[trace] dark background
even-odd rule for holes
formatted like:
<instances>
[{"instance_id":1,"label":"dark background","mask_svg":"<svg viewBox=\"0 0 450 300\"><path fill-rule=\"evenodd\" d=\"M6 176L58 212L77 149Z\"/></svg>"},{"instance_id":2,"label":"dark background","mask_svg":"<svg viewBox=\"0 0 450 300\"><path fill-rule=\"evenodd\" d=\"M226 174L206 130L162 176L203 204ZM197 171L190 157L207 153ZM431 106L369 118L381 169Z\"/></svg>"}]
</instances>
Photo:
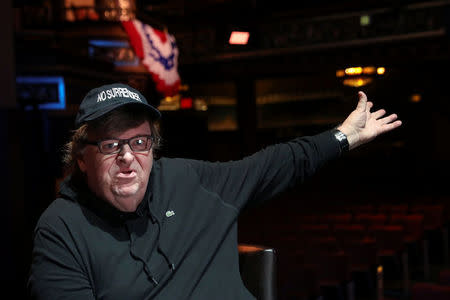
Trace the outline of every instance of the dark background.
<instances>
[{"instance_id":1,"label":"dark background","mask_svg":"<svg viewBox=\"0 0 450 300\"><path fill-rule=\"evenodd\" d=\"M365 91L378 108L397 113L404 126L344 155L339 161L331 162L314 177L259 208L243 213L241 223L241 241L259 243L261 236L248 229L252 225L272 221L275 225L288 211L292 214L331 205L374 202L399 202L448 197L449 137L449 119L448 72L450 65L450 47L448 6L445 1L307 1L234 1L220 0L172 1L136 1L137 17L156 27L167 27L176 38L180 49L179 71L182 82L192 87L189 92L194 98L201 86L225 82L233 84L238 130L208 131L208 112L186 111L164 112L161 125L164 141L161 155L225 161L240 158L273 143L285 141L295 136L315 134L334 127L356 107L358 88L343 86L335 75L336 70L355 65L383 65L387 70L385 77L359 89ZM58 180L62 177L61 150L72 129L77 106L86 92L97 85L114 81L125 81L141 89L154 105L158 105L162 97L155 90L150 77L140 67L118 69L102 55L92 58L87 55L87 39L92 38L126 38L125 33L118 22L64 22L60 16L65 1L9 0L1 3L2 46L1 51L0 141L1 189L3 197L2 226L5 238L2 243L2 282L20 298L23 294L30 260L32 232L38 217L54 198ZM15 84L15 77L21 75L56 75L64 76L66 84L67 107L65 111L25 110ZM256 84L266 79L274 83L273 92L300 86L299 93L324 95L327 90L337 91L337 98L295 103L288 111L274 107L261 112L255 103L258 96ZM227 32L235 27L246 28L253 33L246 48L227 45ZM287 119L278 126L261 127L259 113L266 118L289 112ZM359 16L366 13L371 14L373 23L365 28L358 27ZM412 94L420 94L422 99L418 104L410 100ZM285 80L296 84L276 86Z\"/></svg>"}]
</instances>

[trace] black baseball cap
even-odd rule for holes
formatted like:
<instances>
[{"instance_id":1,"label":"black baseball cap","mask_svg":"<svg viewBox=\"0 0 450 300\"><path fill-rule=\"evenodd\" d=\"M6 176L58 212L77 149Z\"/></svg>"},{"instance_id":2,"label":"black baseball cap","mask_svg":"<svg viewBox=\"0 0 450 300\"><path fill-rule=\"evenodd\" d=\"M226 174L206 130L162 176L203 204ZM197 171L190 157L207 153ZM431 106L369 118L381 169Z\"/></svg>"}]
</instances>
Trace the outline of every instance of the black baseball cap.
<instances>
[{"instance_id":1,"label":"black baseball cap","mask_svg":"<svg viewBox=\"0 0 450 300\"><path fill-rule=\"evenodd\" d=\"M114 83L101 86L93 89L88 92L81 103L75 121L75 125L77 128L86 122L94 120L117 108L127 105L138 105L147 110L154 121L161 117L160 111L148 103L144 96L137 90L123 83Z\"/></svg>"}]
</instances>

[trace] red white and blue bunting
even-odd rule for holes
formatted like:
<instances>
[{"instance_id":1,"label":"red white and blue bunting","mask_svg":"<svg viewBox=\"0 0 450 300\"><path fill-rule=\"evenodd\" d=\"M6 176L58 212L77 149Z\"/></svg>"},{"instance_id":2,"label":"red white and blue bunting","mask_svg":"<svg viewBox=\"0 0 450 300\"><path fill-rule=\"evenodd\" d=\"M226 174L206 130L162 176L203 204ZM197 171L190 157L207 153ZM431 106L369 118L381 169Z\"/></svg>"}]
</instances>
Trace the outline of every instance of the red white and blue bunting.
<instances>
[{"instance_id":1,"label":"red white and blue bunting","mask_svg":"<svg viewBox=\"0 0 450 300\"><path fill-rule=\"evenodd\" d=\"M175 39L172 35L167 32L156 29L135 19L136 20L123 21L122 23L129 37L130 42L135 52L150 73L156 86L156 90L164 96L174 96L179 92L180 84L180 78L178 72L178 57L179 53Z\"/></svg>"}]
</instances>

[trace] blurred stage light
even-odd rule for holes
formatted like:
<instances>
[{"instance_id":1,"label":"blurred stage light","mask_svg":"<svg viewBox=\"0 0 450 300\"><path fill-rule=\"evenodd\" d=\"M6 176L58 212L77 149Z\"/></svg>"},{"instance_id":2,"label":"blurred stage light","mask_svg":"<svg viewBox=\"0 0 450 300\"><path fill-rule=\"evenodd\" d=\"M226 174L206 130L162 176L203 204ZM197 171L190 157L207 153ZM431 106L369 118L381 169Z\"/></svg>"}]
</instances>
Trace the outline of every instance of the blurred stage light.
<instances>
[{"instance_id":1,"label":"blurred stage light","mask_svg":"<svg viewBox=\"0 0 450 300\"><path fill-rule=\"evenodd\" d=\"M235 31L233 31L230 36L229 40L229 44L241 45L245 45L249 42L248 41L250 34L249 32Z\"/></svg>"}]
</instances>

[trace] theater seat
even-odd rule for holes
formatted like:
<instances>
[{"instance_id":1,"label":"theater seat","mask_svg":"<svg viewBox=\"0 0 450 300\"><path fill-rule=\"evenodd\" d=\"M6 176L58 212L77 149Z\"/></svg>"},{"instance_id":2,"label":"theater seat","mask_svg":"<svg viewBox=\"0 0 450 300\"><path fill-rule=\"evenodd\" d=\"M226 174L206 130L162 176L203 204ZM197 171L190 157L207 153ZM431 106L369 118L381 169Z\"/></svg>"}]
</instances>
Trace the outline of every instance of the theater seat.
<instances>
[{"instance_id":1,"label":"theater seat","mask_svg":"<svg viewBox=\"0 0 450 300\"><path fill-rule=\"evenodd\" d=\"M450 286L447 286L434 283L422 282L418 282L413 285L412 289L411 300L446 300L450 299Z\"/></svg>"},{"instance_id":2,"label":"theater seat","mask_svg":"<svg viewBox=\"0 0 450 300\"><path fill-rule=\"evenodd\" d=\"M450 287L450 269L444 269L439 272L438 281L438 283L442 285L446 285Z\"/></svg>"},{"instance_id":3,"label":"theater seat","mask_svg":"<svg viewBox=\"0 0 450 300\"><path fill-rule=\"evenodd\" d=\"M276 255L274 249L266 246L247 244L238 244L240 272L243 282L249 291L259 300L276 300Z\"/></svg>"}]
</instances>

